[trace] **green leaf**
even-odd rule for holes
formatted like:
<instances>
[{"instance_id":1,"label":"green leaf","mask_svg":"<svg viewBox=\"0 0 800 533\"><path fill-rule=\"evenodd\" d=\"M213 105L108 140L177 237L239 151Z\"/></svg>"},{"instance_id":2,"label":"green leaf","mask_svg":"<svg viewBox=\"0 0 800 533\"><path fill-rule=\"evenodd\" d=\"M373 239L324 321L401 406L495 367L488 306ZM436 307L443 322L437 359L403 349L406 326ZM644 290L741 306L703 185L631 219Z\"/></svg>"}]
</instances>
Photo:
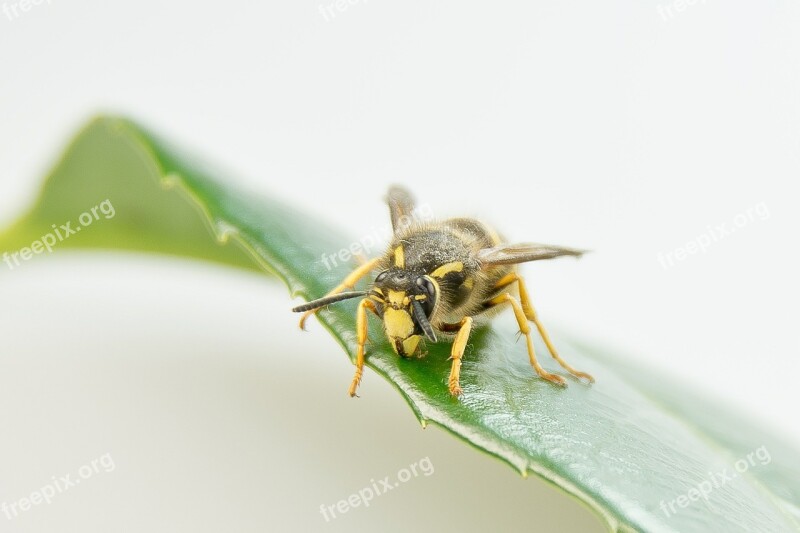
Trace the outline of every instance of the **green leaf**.
<instances>
[{"instance_id":1,"label":"green leaf","mask_svg":"<svg viewBox=\"0 0 800 533\"><path fill-rule=\"evenodd\" d=\"M561 354L577 367L594 374L598 382L590 387L571 379L569 388L559 389L535 377L523 343L515 342L517 330L512 317L506 313L472 336L462 369L463 398L453 399L447 391L449 344L430 345L429 354L423 359L402 360L392 353L373 320L368 366L388 380L404 396L423 425L433 422L511 465L524 475L531 471L578 498L603 517L611 530L684 531L791 531L800 529L800 471L795 450L783 440L662 376L590 346L555 335ZM337 284L353 265L327 269L319 259L348 245L353 239L332 229L331 221L323 221L277 200L259 197L236 189L218 172L128 119L100 116L82 130L53 170L34 208L0 236L0 252L9 252L10 267L25 267L20 251L67 222L82 230L57 243L56 248L126 249L199 258L246 269L269 270L286 283L292 296L318 297ZM351 356L355 350L355 302L345 302L321 312L319 318ZM114 217L99 216L83 227L78 217L106 200L113 205ZM753 461L740 474L735 468L749 458ZM695 490L705 489L708 494L694 502ZM722 471L737 477L721 483ZM539 354L547 354L543 345L537 344ZM543 364L558 372L548 359Z\"/></svg>"}]
</instances>

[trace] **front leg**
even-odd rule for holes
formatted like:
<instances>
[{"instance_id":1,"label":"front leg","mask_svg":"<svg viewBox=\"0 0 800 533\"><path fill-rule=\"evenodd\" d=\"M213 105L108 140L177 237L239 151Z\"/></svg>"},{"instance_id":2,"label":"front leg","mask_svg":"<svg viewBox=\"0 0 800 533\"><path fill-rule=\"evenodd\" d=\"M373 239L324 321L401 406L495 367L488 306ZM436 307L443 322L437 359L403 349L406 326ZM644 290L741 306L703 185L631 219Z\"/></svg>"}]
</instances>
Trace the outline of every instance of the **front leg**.
<instances>
[{"instance_id":1,"label":"front leg","mask_svg":"<svg viewBox=\"0 0 800 533\"><path fill-rule=\"evenodd\" d=\"M361 380L366 357L365 354L365 346L368 331L366 310L369 309L373 312L378 313L374 304L370 299L366 298L359 303L356 314L357 345L356 364L355 374L349 389L349 395L352 397L356 396L356 392Z\"/></svg>"},{"instance_id":2,"label":"front leg","mask_svg":"<svg viewBox=\"0 0 800 533\"><path fill-rule=\"evenodd\" d=\"M472 317L465 317L457 324L447 324L443 326L443 330L458 331L452 345L451 354L452 363L451 370L448 381L448 387L451 394L456 397L462 394L462 390L460 386L460 371L462 359L471 330L473 322Z\"/></svg>"}]
</instances>

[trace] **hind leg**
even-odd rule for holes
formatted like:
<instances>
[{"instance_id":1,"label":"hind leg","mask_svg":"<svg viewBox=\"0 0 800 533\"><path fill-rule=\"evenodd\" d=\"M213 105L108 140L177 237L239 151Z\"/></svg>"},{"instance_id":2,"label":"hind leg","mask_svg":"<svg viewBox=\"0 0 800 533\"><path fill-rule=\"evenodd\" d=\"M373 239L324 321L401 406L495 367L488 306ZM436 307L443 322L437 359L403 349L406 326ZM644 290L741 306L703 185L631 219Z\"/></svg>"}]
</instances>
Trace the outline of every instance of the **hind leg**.
<instances>
[{"instance_id":1,"label":"hind leg","mask_svg":"<svg viewBox=\"0 0 800 533\"><path fill-rule=\"evenodd\" d=\"M542 325L532 304L529 295L525 282L515 271L501 278L496 285L498 289L506 287L515 282L518 284L519 293L522 310L526 318L535 324L539 333L546 345L551 356L566 370L574 376L585 379L590 382L596 381L590 374L577 370L560 357L543 325Z\"/></svg>"}]
</instances>

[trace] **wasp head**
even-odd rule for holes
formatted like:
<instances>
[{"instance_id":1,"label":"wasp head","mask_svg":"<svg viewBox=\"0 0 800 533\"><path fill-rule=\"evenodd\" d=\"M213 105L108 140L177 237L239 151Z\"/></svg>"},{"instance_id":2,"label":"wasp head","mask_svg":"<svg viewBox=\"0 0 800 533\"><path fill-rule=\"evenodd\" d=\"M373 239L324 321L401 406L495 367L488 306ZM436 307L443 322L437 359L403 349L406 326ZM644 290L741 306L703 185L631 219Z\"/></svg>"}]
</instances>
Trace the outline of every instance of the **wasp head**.
<instances>
[{"instance_id":1,"label":"wasp head","mask_svg":"<svg viewBox=\"0 0 800 533\"><path fill-rule=\"evenodd\" d=\"M416 354L422 334L434 343L437 337L430 323L430 319L436 304L439 289L437 284L430 276L395 267L378 274L374 282L373 293L381 305L382 318L385 332L395 352L404 357L408 357Z\"/></svg>"}]
</instances>

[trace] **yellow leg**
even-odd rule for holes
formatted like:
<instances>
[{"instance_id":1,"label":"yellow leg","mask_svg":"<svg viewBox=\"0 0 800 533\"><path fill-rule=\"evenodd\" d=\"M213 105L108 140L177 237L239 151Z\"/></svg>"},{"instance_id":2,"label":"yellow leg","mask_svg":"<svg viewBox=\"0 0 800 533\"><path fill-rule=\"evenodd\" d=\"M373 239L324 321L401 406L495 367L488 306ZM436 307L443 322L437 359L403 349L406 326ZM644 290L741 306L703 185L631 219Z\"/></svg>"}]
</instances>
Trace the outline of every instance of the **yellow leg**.
<instances>
[{"instance_id":1,"label":"yellow leg","mask_svg":"<svg viewBox=\"0 0 800 533\"><path fill-rule=\"evenodd\" d=\"M365 298L358 305L356 316L357 343L356 366L355 374L349 389L349 395L352 397L356 396L356 391L360 383L363 373L363 369L365 362L365 345L367 338L367 317L366 310L369 309L376 313L375 304L370 300Z\"/></svg>"},{"instance_id":2,"label":"yellow leg","mask_svg":"<svg viewBox=\"0 0 800 533\"><path fill-rule=\"evenodd\" d=\"M530 334L530 329L527 318L520 303L510 293L504 293L487 302L491 305L499 305L504 303L508 303L512 306L520 331L525 335L530 362L539 376L557 385L566 386L566 381L560 376L547 372L538 362Z\"/></svg>"},{"instance_id":3,"label":"yellow leg","mask_svg":"<svg viewBox=\"0 0 800 533\"><path fill-rule=\"evenodd\" d=\"M363 265L368 262L368 259L363 253L359 252L355 254L353 254L353 257L359 266Z\"/></svg>"},{"instance_id":4,"label":"yellow leg","mask_svg":"<svg viewBox=\"0 0 800 533\"><path fill-rule=\"evenodd\" d=\"M452 364L448 382L450 394L454 396L459 396L462 392L460 385L460 370L462 357L472 328L473 320L471 317L464 317L459 324L455 325L458 329L458 331L452 345L451 354Z\"/></svg>"},{"instance_id":5,"label":"yellow leg","mask_svg":"<svg viewBox=\"0 0 800 533\"><path fill-rule=\"evenodd\" d=\"M577 370L560 357L553 344L546 330L539 320L536 312L531 302L525 282L517 273L513 272L503 277L496 285L499 288L507 286L514 282L518 283L520 301L525 317L536 325L538 331L545 343L551 356L565 369L574 376L585 379L592 383L596 380L590 374L583 372Z\"/></svg>"},{"instance_id":6,"label":"yellow leg","mask_svg":"<svg viewBox=\"0 0 800 533\"><path fill-rule=\"evenodd\" d=\"M375 267L380 260L379 256L368 261L357 268L352 272L338 285L324 296L331 296L342 292L346 289L351 289L362 278L375 268ZM305 329L305 323L308 317L317 313L320 309L314 309L303 313L299 322L299 326L301 329Z\"/></svg>"}]
</instances>

